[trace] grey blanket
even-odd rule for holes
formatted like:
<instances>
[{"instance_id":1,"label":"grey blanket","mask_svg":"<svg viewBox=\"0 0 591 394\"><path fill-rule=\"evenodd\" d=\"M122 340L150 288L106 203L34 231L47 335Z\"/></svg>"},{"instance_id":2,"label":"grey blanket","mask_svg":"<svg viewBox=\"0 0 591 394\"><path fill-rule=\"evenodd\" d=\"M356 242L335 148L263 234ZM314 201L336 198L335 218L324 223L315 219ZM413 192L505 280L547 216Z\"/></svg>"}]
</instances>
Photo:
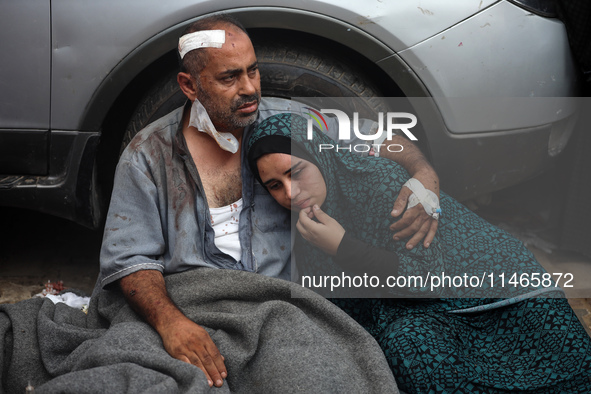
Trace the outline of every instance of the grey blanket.
<instances>
[{"instance_id":1,"label":"grey blanket","mask_svg":"<svg viewBox=\"0 0 591 394\"><path fill-rule=\"evenodd\" d=\"M172 299L187 316L206 328L225 358L228 376L222 388L209 388L203 373L196 367L172 358L165 351L158 334L129 308L119 291L94 290L88 315L62 304L55 305L48 299L33 299L11 305L0 305L0 392L13 393L23 392L30 381L37 393L56 392L64 393L209 392L276 393L378 393L397 392L396 384L381 350L373 338L360 326L330 302L290 282L240 271L197 269L166 277L166 282ZM292 291L300 292L305 298L292 298Z\"/></svg>"}]
</instances>

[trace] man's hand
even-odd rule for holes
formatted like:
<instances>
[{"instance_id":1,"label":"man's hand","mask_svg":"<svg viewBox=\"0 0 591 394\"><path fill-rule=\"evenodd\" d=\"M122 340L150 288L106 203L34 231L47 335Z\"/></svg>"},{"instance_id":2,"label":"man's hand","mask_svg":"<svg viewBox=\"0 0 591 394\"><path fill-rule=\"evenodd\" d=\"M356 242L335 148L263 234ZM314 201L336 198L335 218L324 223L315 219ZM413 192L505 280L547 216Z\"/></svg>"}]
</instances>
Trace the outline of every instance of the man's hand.
<instances>
[{"instance_id":1,"label":"man's hand","mask_svg":"<svg viewBox=\"0 0 591 394\"><path fill-rule=\"evenodd\" d=\"M222 387L223 379L227 377L227 371L225 366L223 357L205 329L192 321L185 317L171 323L159 330L165 349L172 357L196 366L204 372L210 386Z\"/></svg>"},{"instance_id":2,"label":"man's hand","mask_svg":"<svg viewBox=\"0 0 591 394\"><path fill-rule=\"evenodd\" d=\"M405 211L407 205L408 199L412 192L408 188L403 187L394 204L392 215L394 217L399 217L404 211L404 214L397 222L390 226L390 230L395 231L393 237L396 241L410 237L410 239L406 244L406 249L413 249L422 239L424 247L429 247L436 233L438 222L428 215L421 203ZM432 191L439 197L439 180L436 173L418 147L402 136L394 135L391 140L383 141L387 145L394 144L403 146L403 150L396 149L391 152L387 149L380 149L380 156L385 157L398 163L403 166L412 177L419 180L425 188Z\"/></svg>"},{"instance_id":3,"label":"man's hand","mask_svg":"<svg viewBox=\"0 0 591 394\"><path fill-rule=\"evenodd\" d=\"M425 210L421 203L405 211L409 198L412 193L409 188L403 187L396 200L391 215L398 218L404 211L404 215L397 222L390 226L390 230L395 231L393 237L395 241L411 237L406 244L407 249L412 249L422 240L425 248L429 247L436 233L438 221L432 218ZM432 191L439 197L439 181L435 172L430 167L422 170L412 176L422 182L425 188Z\"/></svg>"},{"instance_id":4,"label":"man's hand","mask_svg":"<svg viewBox=\"0 0 591 394\"><path fill-rule=\"evenodd\" d=\"M336 255L338 247L344 235L345 231L343 227L334 219L325 213L315 204L314 207L305 209L300 211L298 220L296 227L304 239L331 255ZM315 216L318 222L312 220Z\"/></svg>"},{"instance_id":5,"label":"man's hand","mask_svg":"<svg viewBox=\"0 0 591 394\"><path fill-rule=\"evenodd\" d=\"M157 270L141 270L122 278L119 283L122 291L130 306L148 322L161 336L165 349L172 357L196 366L204 372L210 386L221 387L227 375L223 357L205 329L187 318L176 306L168 296L163 275Z\"/></svg>"}]
</instances>

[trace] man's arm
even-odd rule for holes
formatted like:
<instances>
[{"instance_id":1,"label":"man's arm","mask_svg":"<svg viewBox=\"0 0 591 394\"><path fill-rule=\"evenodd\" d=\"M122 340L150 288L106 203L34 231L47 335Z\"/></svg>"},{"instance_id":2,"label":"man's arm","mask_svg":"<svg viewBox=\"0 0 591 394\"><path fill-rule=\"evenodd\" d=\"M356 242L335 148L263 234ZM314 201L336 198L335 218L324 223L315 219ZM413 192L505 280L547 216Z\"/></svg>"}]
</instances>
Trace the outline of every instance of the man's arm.
<instances>
[{"instance_id":1,"label":"man's arm","mask_svg":"<svg viewBox=\"0 0 591 394\"><path fill-rule=\"evenodd\" d=\"M334 256L335 262L348 271L360 274L366 274L378 276L384 278L398 274L399 257L394 253L368 244L351 236L337 221L321 210L319 206L315 205L311 208L300 211L296 228L305 240L320 248L330 255Z\"/></svg>"},{"instance_id":2,"label":"man's arm","mask_svg":"<svg viewBox=\"0 0 591 394\"><path fill-rule=\"evenodd\" d=\"M436 233L438 221L429 216L421 204L415 206L405 211L409 197L412 193L407 187L403 187L394 204L392 216L397 218L404 212L402 217L389 228L394 231L393 238L397 240L410 237L406 245L407 249L413 249L422 239L424 247L429 247ZM395 152L391 152L385 147L380 148L380 156L393 160L403 166L412 177L420 181L426 189L431 190L439 197L439 179L435 171L417 146L402 136L394 135L391 140L384 141L385 146L395 144L403 146L403 150L397 153L398 149L391 149Z\"/></svg>"},{"instance_id":3,"label":"man's arm","mask_svg":"<svg viewBox=\"0 0 591 394\"><path fill-rule=\"evenodd\" d=\"M122 291L127 301L133 309L145 319L161 336L166 351L173 357L196 366L203 370L208 380L210 386L222 387L223 379L227 377L227 372L223 358L218 349L205 329L187 318L176 306L168 296L163 275L157 270L141 270L124 277L119 282Z\"/></svg>"},{"instance_id":4,"label":"man's arm","mask_svg":"<svg viewBox=\"0 0 591 394\"><path fill-rule=\"evenodd\" d=\"M206 331L183 315L168 296L163 275L164 265L154 256L162 256L166 251L166 243L158 199L158 188L151 172L145 166L145 162L126 152L120 161L117 169L111 202L105 228L100 258L102 282L103 287L118 280L124 295L130 306L152 326L161 336L165 349L172 357L193 364L203 370L211 385L221 386L223 377L227 374L222 357Z\"/></svg>"},{"instance_id":5,"label":"man's arm","mask_svg":"<svg viewBox=\"0 0 591 394\"><path fill-rule=\"evenodd\" d=\"M404 212L404 216L390 227L394 232L393 238L397 240L411 237L406 244L407 249L412 249L422 240L425 247L429 246L435 235L437 228L437 221L428 215L421 204L415 206L405 211L409 197L412 193L409 188L404 187L399 194L392 211L392 216L398 217ZM385 140L379 150L380 156L393 160L403 166L411 176L420 181L426 189L432 191L439 197L439 180L437 174L417 146L403 136L394 135L390 140ZM335 117L327 117L326 119L329 124L326 133L333 140L346 144L367 143L355 138L345 141L338 140L337 130L339 130L338 123ZM365 119L360 119L359 129L364 130L369 134L375 133L376 122ZM388 145L401 145L404 149L399 153L400 147L396 146L391 153L388 149Z\"/></svg>"}]
</instances>

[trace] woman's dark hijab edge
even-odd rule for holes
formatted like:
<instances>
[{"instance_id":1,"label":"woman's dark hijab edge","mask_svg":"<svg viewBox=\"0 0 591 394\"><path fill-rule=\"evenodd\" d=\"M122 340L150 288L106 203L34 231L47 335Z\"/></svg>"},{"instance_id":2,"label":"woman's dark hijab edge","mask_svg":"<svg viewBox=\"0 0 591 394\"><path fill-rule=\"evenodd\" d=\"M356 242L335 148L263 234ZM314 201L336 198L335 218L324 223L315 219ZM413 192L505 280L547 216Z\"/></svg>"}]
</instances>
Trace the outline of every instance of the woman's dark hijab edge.
<instances>
[{"instance_id":1,"label":"woman's dark hijab edge","mask_svg":"<svg viewBox=\"0 0 591 394\"><path fill-rule=\"evenodd\" d=\"M301 129L302 122L307 123L305 119L299 115L291 113L283 113L269 117L258 124L247 142L247 157L250 168L253 174L260 184L264 186L259 173L257 163L258 159L267 154L276 153L281 153L290 155L304 159L319 167L315 158L311 155L296 141L291 138L293 125Z\"/></svg>"}]
</instances>

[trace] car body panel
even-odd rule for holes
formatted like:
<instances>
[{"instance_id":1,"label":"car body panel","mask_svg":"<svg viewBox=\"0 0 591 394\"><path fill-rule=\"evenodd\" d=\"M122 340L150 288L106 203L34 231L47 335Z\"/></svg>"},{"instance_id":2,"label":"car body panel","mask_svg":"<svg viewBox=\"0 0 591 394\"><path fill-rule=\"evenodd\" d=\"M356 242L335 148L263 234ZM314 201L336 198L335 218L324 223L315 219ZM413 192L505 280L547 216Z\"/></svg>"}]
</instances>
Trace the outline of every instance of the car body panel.
<instances>
[{"instance_id":1,"label":"car body panel","mask_svg":"<svg viewBox=\"0 0 591 394\"><path fill-rule=\"evenodd\" d=\"M564 148L564 142L553 141L563 136L567 141L575 126L578 115L577 112L557 122L511 130L498 130L491 132L463 133L451 133L447 128L434 98L409 98L422 130L429 130L429 148L430 158L439 175L442 189L455 198L463 201L517 184L538 175L552 166L555 154L550 150L556 147L559 151ZM553 98L523 98L533 103L553 100ZM465 97L460 104L464 105L471 100ZM519 100L517 97L509 100Z\"/></svg>"},{"instance_id":2,"label":"car body panel","mask_svg":"<svg viewBox=\"0 0 591 394\"><path fill-rule=\"evenodd\" d=\"M27 129L48 130L50 121L50 74L51 70L50 35L50 4L48 0L23 2L15 1L0 1L0 29L1 33L0 46L0 95L0 129Z\"/></svg>"},{"instance_id":3,"label":"car body panel","mask_svg":"<svg viewBox=\"0 0 591 394\"><path fill-rule=\"evenodd\" d=\"M0 95L0 173L12 175L46 174L48 170L48 152L50 117L50 78L51 66L49 1L26 2L4 1L0 3L0 22L1 30L0 51Z\"/></svg>"},{"instance_id":4,"label":"car body panel","mask_svg":"<svg viewBox=\"0 0 591 394\"><path fill-rule=\"evenodd\" d=\"M212 0L196 2L188 0L173 0L165 2L143 2L54 0L52 4L52 41L53 59L51 128L76 130L97 127L81 118L87 104L96 93L101 82L109 78L119 78L112 72L120 62L132 62L136 74L154 58L158 57L176 47L179 32L194 18L216 12L227 11L237 15L267 12L264 18L256 18L258 24L245 27L278 27L306 32L329 31L345 44L351 41L348 37L364 31L365 39L351 38L360 42L356 49L373 61L379 61L368 40L380 44L389 51L377 54L382 58L413 45L470 16L494 2L490 0L461 0L445 5L435 0L406 0L394 2L330 1L293 2L285 0L279 1L248 1ZM134 55L145 52L138 50L149 41L152 53L148 59L135 60ZM343 26L337 30L327 28L327 18ZM313 23L307 18L297 19L302 14L312 15L316 19ZM291 23L279 24L274 22L282 19Z\"/></svg>"},{"instance_id":5,"label":"car body panel","mask_svg":"<svg viewBox=\"0 0 591 394\"><path fill-rule=\"evenodd\" d=\"M568 139L575 107L567 98L576 94L573 62L562 22L537 16L504 0L457 0L449 3L438 0L328 0L306 1L269 0L249 1L219 0L120 1L116 0L34 0L27 2L7 1L0 3L0 49L4 55L0 60L0 91L3 95L0 110L0 153L5 159L0 165L0 204L34 208L93 227L101 220L96 173L96 157L116 159L119 146L100 152L108 137L120 138L124 127L123 119L112 129L112 117L119 112L120 105L139 84L154 83L144 75L160 76L175 65L159 62L172 60L181 30L200 17L222 11L236 15L248 28L281 30L330 55L333 43L355 62L362 60L376 65L375 75L366 75L376 86L397 86L390 91L410 97L434 98L419 115L424 131L420 144L440 172L443 188L461 200L518 183L546 169ZM523 98L549 97L539 113L518 110L507 117L510 106L501 99L508 97ZM484 96L494 101L474 103L461 98ZM136 107L141 94L137 92L127 106ZM10 159L15 152L22 160Z\"/></svg>"},{"instance_id":6,"label":"car body panel","mask_svg":"<svg viewBox=\"0 0 591 394\"><path fill-rule=\"evenodd\" d=\"M467 133L517 129L552 123L572 115L576 108L575 101L570 98L576 90L576 71L571 59L564 25L557 20L540 17L506 2L501 2L455 26L399 53L399 55L428 87L430 95L435 98L449 131L456 133ZM505 98L523 98L554 97L552 100L518 100ZM487 110L470 117L479 108ZM518 26L518 34L507 26ZM527 105L527 110L520 106L518 102ZM460 98L473 98L466 101ZM483 45L488 51L482 51Z\"/></svg>"}]
</instances>

